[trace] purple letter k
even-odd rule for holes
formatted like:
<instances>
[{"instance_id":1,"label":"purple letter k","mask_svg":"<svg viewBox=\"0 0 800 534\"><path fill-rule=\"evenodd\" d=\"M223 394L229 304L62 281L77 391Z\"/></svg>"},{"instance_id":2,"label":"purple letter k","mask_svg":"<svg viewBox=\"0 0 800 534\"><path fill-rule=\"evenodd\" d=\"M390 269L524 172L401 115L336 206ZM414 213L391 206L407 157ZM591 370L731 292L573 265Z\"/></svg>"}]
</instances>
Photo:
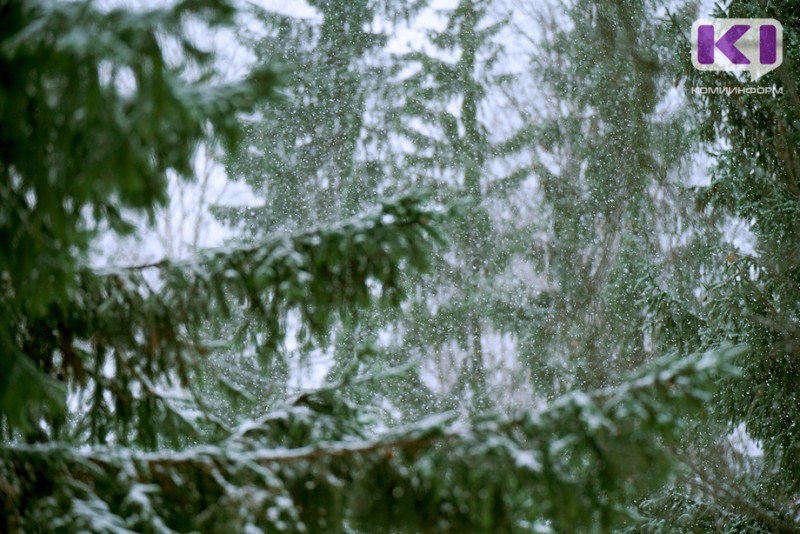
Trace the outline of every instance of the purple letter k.
<instances>
[{"instance_id":1,"label":"purple letter k","mask_svg":"<svg viewBox=\"0 0 800 534\"><path fill-rule=\"evenodd\" d=\"M697 47L698 61L701 64L714 64L714 50L716 46L733 64L750 64L749 59L736 48L735 44L749 29L750 25L733 25L715 44L714 39L714 27L711 25L700 25L698 28L698 43Z\"/></svg>"}]
</instances>

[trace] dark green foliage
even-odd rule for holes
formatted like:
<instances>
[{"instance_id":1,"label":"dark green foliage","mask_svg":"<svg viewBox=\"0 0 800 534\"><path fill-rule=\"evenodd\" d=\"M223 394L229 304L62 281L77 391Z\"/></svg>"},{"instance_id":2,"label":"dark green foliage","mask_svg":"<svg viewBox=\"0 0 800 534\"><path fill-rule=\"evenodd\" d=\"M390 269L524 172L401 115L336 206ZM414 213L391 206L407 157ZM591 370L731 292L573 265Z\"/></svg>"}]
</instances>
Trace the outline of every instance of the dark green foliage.
<instances>
[{"instance_id":1,"label":"dark green foliage","mask_svg":"<svg viewBox=\"0 0 800 534\"><path fill-rule=\"evenodd\" d=\"M409 196L386 202L378 213L336 226L289 236L277 236L253 247L208 252L191 262L177 263L169 261L99 273L84 269L77 275L70 299L52 306L48 315L31 324L31 344L27 352L55 376L85 387L80 418L74 423L73 440L97 442L137 443L153 447L165 436L178 443L199 438L191 420L202 418L200 413L191 417L191 409L208 411L199 387L202 358L226 339L210 344L203 337L209 322L230 319L231 310L244 306L248 320L268 334L263 340L263 354L271 354L285 336L285 317L290 310L297 310L309 334L319 337L327 333L334 311L362 308L370 299L369 282L381 284L383 301L395 305L404 297L398 280L402 271L426 268L431 239L439 239L432 227L444 213L421 209L417 198ZM53 426L49 438L69 438Z\"/></svg>"},{"instance_id":2,"label":"dark green foliage","mask_svg":"<svg viewBox=\"0 0 800 534\"><path fill-rule=\"evenodd\" d=\"M757 357L748 362L745 386L750 400L734 400L727 406L732 417L746 419L751 434L762 439L769 455L780 460L787 473L795 482L800 476L800 464L792 451L800 447L800 432L793 423L799 417L796 385L800 307L800 186L796 147L800 144L798 92L796 85L798 54L795 28L800 26L797 5L790 2L765 7L754 2L733 2L726 11L726 16L770 16L782 21L786 34L784 65L761 80L758 85L775 84L784 94L773 97L751 95L722 99L707 98L697 101L702 111L705 141L726 140L731 148L722 151L710 185L699 193L703 204L723 214L733 215L751 223L757 239L756 255L733 257L709 292L708 308L716 320L708 326L716 335L745 340L753 346ZM694 76L689 83L713 85L706 78ZM736 86L749 84L727 77L726 83Z\"/></svg>"},{"instance_id":3,"label":"dark green foliage","mask_svg":"<svg viewBox=\"0 0 800 534\"><path fill-rule=\"evenodd\" d=\"M270 93L275 76L268 70L258 71L242 82L216 87L193 82L164 62L159 34L176 39L186 63L202 66L212 58L181 37L180 26L191 19L219 25L231 21L233 7L223 2L181 2L171 8L134 14L126 10L99 11L87 2L50 3L37 1L5 0L0 5L0 199L4 210L0 219L0 272L3 295L0 313L0 412L12 426L31 426L25 410L36 410L37 401L48 401L55 410L63 401L63 390L43 376L61 373L34 347L50 336L68 343L66 331L37 331L41 321L52 321L63 311L62 321L72 320L65 308L74 295L77 275L94 229L102 222L123 233L131 228L121 215L126 208L148 212L165 201L167 170L189 176L191 154L210 126L225 142L234 142L238 129L235 111L248 109L258 97ZM61 359L63 367L78 369L73 356L67 353Z\"/></svg>"},{"instance_id":4,"label":"dark green foliage","mask_svg":"<svg viewBox=\"0 0 800 534\"><path fill-rule=\"evenodd\" d=\"M656 500L648 511L658 518L653 524L672 525L666 518L681 514L688 529L712 528L728 532L798 532L797 497L800 487L798 385L800 298L800 184L796 149L800 140L797 80L799 9L797 2L767 2L735 1L717 8L716 17L773 17L784 26L784 64L755 83L737 75L695 72L689 60L689 41L676 39L676 56L682 59L675 72L687 87L730 87L775 86L782 91L776 95L692 95L688 102L696 114L695 133L703 149L710 151L716 160L709 185L695 189L696 209L719 221L738 221L754 233L754 251L738 250L735 243L726 243L710 261L698 262L704 272L695 297L679 303L663 296L650 299L658 310L653 319L667 327L658 340L676 346L708 346L724 340L748 343L752 353L738 362L744 371L738 378L726 380L715 403L716 426L711 435L699 436L695 441L698 450L689 457L703 456L695 476L685 481L663 503ZM733 462L724 435L736 427L744 429L765 455ZM691 24L691 19L674 15L675 33Z\"/></svg>"},{"instance_id":5,"label":"dark green foliage","mask_svg":"<svg viewBox=\"0 0 800 534\"><path fill-rule=\"evenodd\" d=\"M626 385L589 394L579 392L565 396L544 409L506 417L486 415L466 423L447 416L430 417L411 427L401 427L369 438L352 418L361 410L341 399L339 391L329 390L307 396L246 425L222 443L176 452L137 453L105 448L74 450L55 445L6 447L0 457L0 474L5 481L5 531L63 526L109 532L131 529L143 532L175 531L246 532L249 527L268 532L346 532L349 525L362 532L525 532L548 519L557 531L600 531L635 521L627 505L664 481L670 475L670 457L663 445L676 443L682 435L680 414L690 411L700 415L710 394L709 386L720 371L731 372L729 361L743 350L734 348L694 355L683 360L667 359Z\"/></svg>"}]
</instances>

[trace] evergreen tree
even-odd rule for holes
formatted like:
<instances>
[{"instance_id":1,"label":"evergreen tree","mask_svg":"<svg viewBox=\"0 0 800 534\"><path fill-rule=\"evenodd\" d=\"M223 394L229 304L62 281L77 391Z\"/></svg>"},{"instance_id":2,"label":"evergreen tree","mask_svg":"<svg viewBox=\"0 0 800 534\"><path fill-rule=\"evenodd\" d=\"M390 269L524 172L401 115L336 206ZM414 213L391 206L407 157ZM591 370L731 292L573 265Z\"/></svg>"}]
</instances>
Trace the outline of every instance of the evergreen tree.
<instances>
[{"instance_id":1,"label":"evergreen tree","mask_svg":"<svg viewBox=\"0 0 800 534\"><path fill-rule=\"evenodd\" d=\"M242 41L255 52L257 64L285 65L287 81L281 102L260 108L259 113L248 121L245 140L240 150L227 157L227 168L231 179L245 181L257 198L266 200L263 206L242 208L216 207L220 220L245 225L243 235L256 237L279 227L296 228L349 215L375 202L379 179L384 170L380 161L381 145L373 143L377 131L370 128L368 112L375 112L375 96L385 78L385 67L380 62L380 52L388 36L371 28L381 21L378 16L392 20L408 14L410 9L400 5L390 8L375 0L310 2L322 19L307 20L264 10L255 9L253 15L265 28L265 36L241 35Z\"/></svg>"},{"instance_id":2,"label":"evergreen tree","mask_svg":"<svg viewBox=\"0 0 800 534\"><path fill-rule=\"evenodd\" d=\"M696 207L724 224L736 219L749 226L755 238L754 251L740 250L730 241L704 267L703 285L699 285L693 299L675 303L673 315L658 314L656 320L667 321L677 314L693 325L660 342L691 345L697 349L727 340L747 343L753 351L739 362L743 370L742 376L726 381L715 403L715 425L699 429L685 459L693 470L668 496L646 503L653 525L669 531L679 514L683 523L726 532L799 532L800 526L797 504L800 476L798 418L798 327L800 295L800 185L796 148L800 142L797 80L799 7L795 1L772 4L738 0L718 8L713 16L723 18L773 17L784 26L784 64L756 82L725 73L695 72L689 60L689 43L682 31L692 23L675 17L676 57L683 58L681 75L686 87L777 87L777 95L692 95L690 102L697 117L695 128L698 143L716 157L709 184L696 190ZM749 448L743 454L731 448L728 437L733 430L744 428Z\"/></svg>"},{"instance_id":3,"label":"evergreen tree","mask_svg":"<svg viewBox=\"0 0 800 534\"><path fill-rule=\"evenodd\" d=\"M303 228L348 216L379 201L381 190L398 191L385 177L394 171L387 155L387 131L381 122L384 87L393 68L382 53L389 36L375 29L407 17L419 7L406 2L386 3L374 0L359 2L345 1L311 2L320 17L308 20L256 8L254 17L264 25L265 35L256 37L242 34L241 40L255 51L257 64L284 64L287 79L279 102L262 106L246 123L244 143L227 157L226 165L230 177L249 185L259 205L214 207L218 219L238 229L236 241L257 240L275 230ZM254 392L249 403L256 410L283 396L292 373L284 347L262 344L263 329L253 328L231 351L215 359L230 377L233 387ZM358 321L346 314L340 317L322 351L333 349L334 366L328 377L335 382L357 368L380 327L376 325L389 310L381 306L361 311ZM252 320L237 316L231 326L241 332L240 323ZM258 369L268 368L273 375L266 383ZM364 395L373 395L371 386L363 383ZM243 410L239 402L233 412Z\"/></svg>"},{"instance_id":4,"label":"evergreen tree","mask_svg":"<svg viewBox=\"0 0 800 534\"><path fill-rule=\"evenodd\" d=\"M560 19L562 13L543 15L539 26L551 29L551 38L544 39L533 63L535 80L539 81L540 98L549 105L544 119L519 133L520 140L534 143L533 163L543 204L538 234L545 236L522 253L548 280L544 289L519 316L523 318L514 330L523 335L521 356L531 367L540 391L546 394L574 388L593 388L616 382L625 373L653 356L652 340L647 337L645 304L641 298L643 286L669 287L672 295L691 292L692 282L679 282L693 257L706 257L713 241L688 195L687 164L690 140L685 131L689 114L685 107L665 104L675 100L668 64L671 50L664 48L675 38L666 31L669 24L655 16L657 2L601 2L576 0L567 5L568 22Z\"/></svg>"},{"instance_id":5,"label":"evergreen tree","mask_svg":"<svg viewBox=\"0 0 800 534\"><path fill-rule=\"evenodd\" d=\"M404 79L396 100L401 103L392 115L393 128L414 147L404 155L404 165L443 200L459 202L460 209L450 228L451 248L436 257L437 267L417 291L410 313L397 321L404 352L421 354L424 361L436 360L445 404L460 404L465 397L473 410L484 410L500 399L493 391L487 374L493 366L485 349L489 336L501 325L496 310L503 307L501 285L510 254L511 229L497 224L494 206L504 200L491 197L491 191L500 189L498 182L512 184L530 174L524 169L513 176L494 177L490 166L518 148L493 141L486 123L487 97L509 78L496 69L503 51L495 38L507 21L490 21L487 1L463 0L448 14L445 30L430 33L433 51L415 51L403 57L416 71ZM437 348L435 356L426 354L432 346Z\"/></svg>"}]
</instances>

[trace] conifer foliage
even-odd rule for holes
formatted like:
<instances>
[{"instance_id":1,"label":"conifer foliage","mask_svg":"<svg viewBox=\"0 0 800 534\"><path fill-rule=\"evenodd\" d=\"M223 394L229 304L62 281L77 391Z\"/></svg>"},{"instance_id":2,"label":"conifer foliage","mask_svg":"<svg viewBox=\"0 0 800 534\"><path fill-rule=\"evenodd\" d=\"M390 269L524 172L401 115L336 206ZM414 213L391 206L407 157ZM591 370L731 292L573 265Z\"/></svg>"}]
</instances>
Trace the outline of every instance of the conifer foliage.
<instances>
[{"instance_id":1,"label":"conifer foliage","mask_svg":"<svg viewBox=\"0 0 800 534\"><path fill-rule=\"evenodd\" d=\"M86 2L59 3L9 0L0 4L0 80L3 98L0 102L0 167L3 216L0 220L0 267L3 289L0 335L3 357L0 366L0 409L10 427L34 429L40 408L54 414L63 412L64 380L84 383L93 367L81 352L103 353L114 337L102 336L86 347L75 342L102 328L111 317L93 319L76 313L76 306L92 306L93 300L80 294L83 261L91 237L104 226L125 233L133 228L124 218L125 209L152 214L155 207L165 202L167 170L190 177L190 155L209 129L229 144L237 139L236 111L246 109L273 88L274 74L268 70L257 71L238 83L215 86L189 81L164 60L162 33L177 42L187 66L208 63L212 57L183 37L181 28L191 19L218 26L232 20L234 9L224 2L183 1L171 8L137 13L124 10L101 11Z\"/></svg>"},{"instance_id":2,"label":"conifer foliage","mask_svg":"<svg viewBox=\"0 0 800 534\"><path fill-rule=\"evenodd\" d=\"M259 327L265 355L285 339L289 312L299 317L308 344L321 343L340 314L355 317L375 301L396 309L405 299L403 279L428 269L432 249L446 238L440 232L454 213L412 193L386 199L370 214L290 234L273 234L249 245L203 252L189 260L93 269L87 259L90 240L99 230L133 231L125 215L149 212L165 201L167 171L191 178L191 158L197 143L213 135L233 150L239 137L238 114L273 93L278 78L268 66L235 83L213 86L191 74L214 59L184 36L190 20L214 28L235 22L235 10L225 1L187 0L156 10L102 9L86 1L2 0L0 4L0 359L0 532L452 532L526 532L535 528L562 531L603 529L635 523L632 504L669 480L672 470L670 449L684 436L686 414L701 417L718 378L736 373L730 362L745 350L737 346L659 360L614 388L570 393L545 406L513 413L433 414L410 426L392 427L342 394L353 383L383 380L381 375L359 375L284 399L255 418L219 418L204 396L213 384L225 391L226 379L208 364L208 354L234 345L222 326L243 317L240 329ZM179 48L181 65L164 60L167 45ZM249 394L229 387L231 396Z\"/></svg>"},{"instance_id":3,"label":"conifer foliage","mask_svg":"<svg viewBox=\"0 0 800 534\"><path fill-rule=\"evenodd\" d=\"M678 509L684 523L726 532L800 532L800 518L797 495L800 490L800 434L797 372L800 359L800 329L800 168L798 162L800 102L797 84L799 4L795 2L766 3L743 0L717 7L713 15L720 18L775 18L785 27L784 63L756 82L727 74L720 76L694 70L689 61L689 41L677 36L675 43L684 70L678 75L690 87L771 87L779 90L776 95L696 96L689 101L697 116L694 132L700 145L713 151L716 160L707 185L695 189L696 209L723 221L738 220L752 232L753 250L741 250L731 241L712 261L704 260L704 282L694 298L673 302L656 314L655 322L674 325L671 343L700 349L725 339L748 344L752 352L738 362L742 368L741 376L724 381L715 407L717 430L709 434L707 427L699 433L690 462L694 465L691 477L675 487L666 502L652 502L647 511L657 517L652 522L664 531L674 524L670 519ZM743 454L731 450L724 435L737 427L751 439L750 450Z\"/></svg>"}]
</instances>

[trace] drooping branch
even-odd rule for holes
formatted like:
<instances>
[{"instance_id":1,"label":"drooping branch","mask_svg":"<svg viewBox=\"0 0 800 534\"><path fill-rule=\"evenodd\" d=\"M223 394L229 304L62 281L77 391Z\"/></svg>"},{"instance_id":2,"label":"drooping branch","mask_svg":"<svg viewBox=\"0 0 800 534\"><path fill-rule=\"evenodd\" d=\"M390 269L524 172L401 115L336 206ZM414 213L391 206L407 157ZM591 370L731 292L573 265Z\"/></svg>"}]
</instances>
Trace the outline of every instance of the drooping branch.
<instances>
[{"instance_id":1,"label":"drooping branch","mask_svg":"<svg viewBox=\"0 0 800 534\"><path fill-rule=\"evenodd\" d=\"M548 519L561 528L617 523L619 507L668 479L670 471L670 448L680 442L683 414L700 415L719 375L734 372L731 363L744 352L737 347L664 361L639 378L589 394L578 392L565 396L538 411L507 417L487 414L468 422L445 414L369 439L350 434L335 436L343 423L336 413L337 395L300 402L245 425L225 442L176 452L144 452L106 448L75 450L56 445L6 447L0 451L0 472L13 490L6 495L6 509L25 515L15 504L33 497L61 503L50 513L75 514L75 501L101 500L107 512L131 529L153 524L156 519L173 528L208 528L208 521L242 525L251 520L261 528L275 529L287 512L312 531L323 527L330 518L347 518L355 524L378 517L385 521L397 520L412 530L435 524L437 516L463 526L480 524L480 505L457 488L467 482L498 498L487 532L510 521ZM110 482L122 494L135 493L137 488L147 488L146 504L149 520L125 499L102 494ZM368 513L371 508L389 506L409 507L401 518ZM307 436L306 429L329 429L310 441L287 442L290 436ZM241 505L229 509L219 505L249 495ZM525 507L513 500L524 494L534 501ZM174 508L171 498L181 492L182 509ZM31 493L43 483L51 488L47 494ZM641 469L648 469L649 477L639 477ZM268 512L280 507L280 515Z\"/></svg>"}]
</instances>

